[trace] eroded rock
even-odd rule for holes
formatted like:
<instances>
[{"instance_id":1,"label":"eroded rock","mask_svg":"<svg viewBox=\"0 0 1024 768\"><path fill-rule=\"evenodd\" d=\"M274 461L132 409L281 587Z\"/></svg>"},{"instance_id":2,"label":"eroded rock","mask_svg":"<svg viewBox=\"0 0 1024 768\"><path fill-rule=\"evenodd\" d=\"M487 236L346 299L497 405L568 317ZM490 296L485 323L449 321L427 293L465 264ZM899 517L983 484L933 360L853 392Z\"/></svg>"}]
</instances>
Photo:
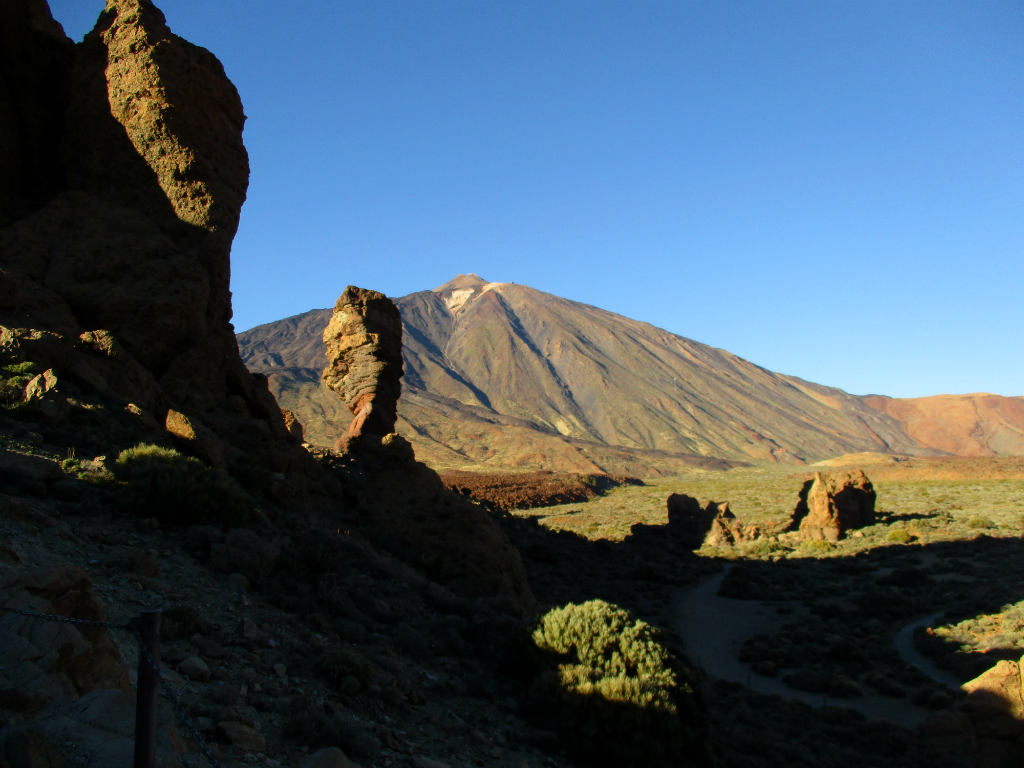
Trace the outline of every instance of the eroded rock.
<instances>
[{"instance_id":1,"label":"eroded rock","mask_svg":"<svg viewBox=\"0 0 1024 768\"><path fill-rule=\"evenodd\" d=\"M813 478L804 483L787 530L799 530L801 539L837 542L849 530L866 526L874 523L876 494L870 481L861 470L824 473L816 472Z\"/></svg>"},{"instance_id":2,"label":"eroded rock","mask_svg":"<svg viewBox=\"0 0 1024 768\"><path fill-rule=\"evenodd\" d=\"M703 542L705 546L733 545L744 542L753 541L761 537L762 532L758 525L745 524L731 512L727 502L718 505L718 511L712 520L708 531Z\"/></svg>"},{"instance_id":3,"label":"eroded rock","mask_svg":"<svg viewBox=\"0 0 1024 768\"><path fill-rule=\"evenodd\" d=\"M397 405L401 390L402 362L402 331L401 318L397 308L384 294L375 291L348 286L337 301L332 317L323 334L328 362L322 376L324 383L341 397L353 414L353 419L335 447L343 451L353 441L364 435L380 437L393 433L397 416Z\"/></svg>"}]
</instances>

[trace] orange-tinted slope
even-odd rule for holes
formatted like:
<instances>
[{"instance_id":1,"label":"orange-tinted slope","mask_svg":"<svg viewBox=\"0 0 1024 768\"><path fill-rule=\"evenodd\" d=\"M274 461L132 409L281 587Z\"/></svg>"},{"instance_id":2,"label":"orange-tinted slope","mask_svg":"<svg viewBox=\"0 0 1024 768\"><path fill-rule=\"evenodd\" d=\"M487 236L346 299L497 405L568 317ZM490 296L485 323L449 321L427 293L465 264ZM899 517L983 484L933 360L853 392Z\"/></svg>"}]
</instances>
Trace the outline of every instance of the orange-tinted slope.
<instances>
[{"instance_id":1,"label":"orange-tinted slope","mask_svg":"<svg viewBox=\"0 0 1024 768\"><path fill-rule=\"evenodd\" d=\"M919 446L963 456L1024 455L1024 397L1007 397L983 394L941 395L919 398L897 399L880 396L870 396L863 399L868 405L896 419L907 433Z\"/></svg>"}]
</instances>

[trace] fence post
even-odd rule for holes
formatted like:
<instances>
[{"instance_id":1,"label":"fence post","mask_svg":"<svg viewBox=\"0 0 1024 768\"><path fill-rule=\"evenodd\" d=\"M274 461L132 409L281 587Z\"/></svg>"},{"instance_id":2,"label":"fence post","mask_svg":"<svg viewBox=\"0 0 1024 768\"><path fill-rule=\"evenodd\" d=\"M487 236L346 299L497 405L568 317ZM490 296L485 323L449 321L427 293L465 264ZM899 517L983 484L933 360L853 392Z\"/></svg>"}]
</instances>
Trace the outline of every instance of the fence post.
<instances>
[{"instance_id":1,"label":"fence post","mask_svg":"<svg viewBox=\"0 0 1024 768\"><path fill-rule=\"evenodd\" d=\"M134 768L156 768L156 700L159 682L158 671L160 656L159 642L161 618L161 610L142 610L138 617L140 643L138 663Z\"/></svg>"}]
</instances>

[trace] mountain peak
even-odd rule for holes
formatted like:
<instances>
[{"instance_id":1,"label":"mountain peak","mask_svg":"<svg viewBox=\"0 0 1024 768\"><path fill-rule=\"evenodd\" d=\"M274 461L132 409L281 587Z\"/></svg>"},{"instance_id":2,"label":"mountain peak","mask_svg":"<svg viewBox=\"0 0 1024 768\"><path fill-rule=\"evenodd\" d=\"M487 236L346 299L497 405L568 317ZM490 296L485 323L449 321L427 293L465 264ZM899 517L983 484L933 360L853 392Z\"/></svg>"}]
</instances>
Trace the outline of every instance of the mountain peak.
<instances>
[{"instance_id":1,"label":"mountain peak","mask_svg":"<svg viewBox=\"0 0 1024 768\"><path fill-rule=\"evenodd\" d=\"M465 306L469 300L479 293L483 293L493 288L505 284L487 282L476 274L470 273L457 275L454 279L433 290L433 292L442 295L449 310L456 312Z\"/></svg>"},{"instance_id":2,"label":"mountain peak","mask_svg":"<svg viewBox=\"0 0 1024 768\"><path fill-rule=\"evenodd\" d=\"M460 274L451 280L432 290L436 293L447 293L458 290L473 289L481 288L489 283L474 273Z\"/></svg>"}]
</instances>

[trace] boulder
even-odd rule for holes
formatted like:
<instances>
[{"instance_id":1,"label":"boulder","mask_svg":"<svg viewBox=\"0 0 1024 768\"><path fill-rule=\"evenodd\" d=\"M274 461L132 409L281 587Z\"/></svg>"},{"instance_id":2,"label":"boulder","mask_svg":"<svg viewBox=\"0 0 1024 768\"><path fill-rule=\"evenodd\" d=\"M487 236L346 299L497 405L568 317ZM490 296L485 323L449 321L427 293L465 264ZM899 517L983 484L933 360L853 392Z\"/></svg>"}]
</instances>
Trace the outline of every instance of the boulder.
<instances>
[{"instance_id":1,"label":"boulder","mask_svg":"<svg viewBox=\"0 0 1024 768\"><path fill-rule=\"evenodd\" d=\"M394 432L403 366L402 359L402 326L399 311L392 301L380 292L348 286L339 298L323 335L328 363L322 375L323 382L339 395L353 414L353 419L335 446L342 451L364 434L379 438Z\"/></svg>"},{"instance_id":2,"label":"boulder","mask_svg":"<svg viewBox=\"0 0 1024 768\"><path fill-rule=\"evenodd\" d=\"M697 499L684 494L672 493L667 500L668 522L668 531L675 538L683 540L688 548L695 549L705 544L730 543L759 535L759 530L755 527L744 527L735 518L729 509L729 503L710 501L702 507Z\"/></svg>"},{"instance_id":3,"label":"boulder","mask_svg":"<svg viewBox=\"0 0 1024 768\"><path fill-rule=\"evenodd\" d=\"M1024 657L1017 661L1003 660L961 687L967 696L956 710L934 714L918 727L917 733L927 757L940 756L974 768L999 768L1019 765L1024 748L1024 690L1022 686Z\"/></svg>"},{"instance_id":4,"label":"boulder","mask_svg":"<svg viewBox=\"0 0 1024 768\"><path fill-rule=\"evenodd\" d=\"M870 481L861 470L825 473L816 472L813 478L804 483L787 530L799 530L801 539L837 542L849 530L866 526L874 523L876 494Z\"/></svg>"},{"instance_id":5,"label":"boulder","mask_svg":"<svg viewBox=\"0 0 1024 768\"><path fill-rule=\"evenodd\" d=\"M763 534L759 526L742 523L730 510L727 502L718 505L718 510L711 523L703 543L706 546L732 545L743 542L756 540Z\"/></svg>"},{"instance_id":6,"label":"boulder","mask_svg":"<svg viewBox=\"0 0 1024 768\"><path fill-rule=\"evenodd\" d=\"M976 678L963 684L962 688L968 696L963 707L976 722L979 735L1010 737L1024 735L1024 678L1022 674L1023 659L1016 661L1002 660Z\"/></svg>"},{"instance_id":7,"label":"boulder","mask_svg":"<svg viewBox=\"0 0 1024 768\"><path fill-rule=\"evenodd\" d=\"M123 695L129 691L129 674L117 646L106 628L26 616L0 611L0 656L4 661L0 674L0 707L30 716L99 689L112 689ZM0 569L0 601L5 607L40 614L98 621L105 621L104 612L92 589L92 582L85 572L77 568L55 567L28 570L9 566Z\"/></svg>"},{"instance_id":8,"label":"boulder","mask_svg":"<svg viewBox=\"0 0 1024 768\"><path fill-rule=\"evenodd\" d=\"M218 734L228 743L243 753L255 753L265 750L266 742L264 735L256 729L248 725L232 721L218 722Z\"/></svg>"},{"instance_id":9,"label":"boulder","mask_svg":"<svg viewBox=\"0 0 1024 768\"><path fill-rule=\"evenodd\" d=\"M684 494L672 493L667 500L668 527L673 536L683 539L690 548L694 549L700 547L710 526L712 521L717 513L717 506L713 501L702 508L698 499Z\"/></svg>"}]
</instances>

